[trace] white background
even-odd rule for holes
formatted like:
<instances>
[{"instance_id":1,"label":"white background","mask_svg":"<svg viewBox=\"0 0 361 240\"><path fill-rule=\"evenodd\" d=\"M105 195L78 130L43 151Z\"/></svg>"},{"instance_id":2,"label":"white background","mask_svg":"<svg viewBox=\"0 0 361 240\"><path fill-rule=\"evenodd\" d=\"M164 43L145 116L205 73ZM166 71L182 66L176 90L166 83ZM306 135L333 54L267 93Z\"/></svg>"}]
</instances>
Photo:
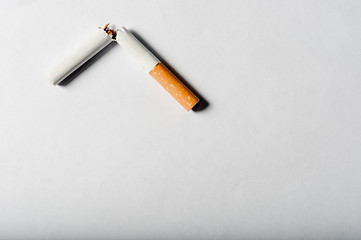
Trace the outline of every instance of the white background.
<instances>
[{"instance_id":1,"label":"white background","mask_svg":"<svg viewBox=\"0 0 361 240\"><path fill-rule=\"evenodd\" d=\"M0 239L24 238L67 239L270 239L356 239L361 237L361 109L361 1L180 1L0 1ZM121 47L115 44L66 86L52 86L46 78L46 72L107 22L126 27L139 35L163 59L210 103L202 112L187 112L160 87L158 83L145 73Z\"/></svg>"}]
</instances>

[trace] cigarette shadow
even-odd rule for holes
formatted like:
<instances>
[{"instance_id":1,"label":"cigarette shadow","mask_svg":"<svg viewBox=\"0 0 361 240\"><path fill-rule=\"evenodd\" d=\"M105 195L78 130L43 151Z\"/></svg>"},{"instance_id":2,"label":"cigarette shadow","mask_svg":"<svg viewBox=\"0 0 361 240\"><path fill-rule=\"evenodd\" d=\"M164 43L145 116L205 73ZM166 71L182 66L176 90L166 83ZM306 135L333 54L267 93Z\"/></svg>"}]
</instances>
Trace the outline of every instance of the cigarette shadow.
<instances>
[{"instance_id":1,"label":"cigarette shadow","mask_svg":"<svg viewBox=\"0 0 361 240\"><path fill-rule=\"evenodd\" d=\"M72 82L75 78L79 76L82 72L88 68L100 58L114 47L118 45L115 41L113 41L95 55L87 61L72 73L57 85L61 86L65 86Z\"/></svg>"},{"instance_id":2,"label":"cigarette shadow","mask_svg":"<svg viewBox=\"0 0 361 240\"><path fill-rule=\"evenodd\" d=\"M192 109L192 111L197 112L202 111L208 107L209 106L209 102L197 91L190 85L188 81L187 81L173 68L165 61L163 57L156 53L156 51L140 36L135 32L131 30L129 31L147 48L167 67L181 82L197 96L200 100Z\"/></svg>"}]
</instances>

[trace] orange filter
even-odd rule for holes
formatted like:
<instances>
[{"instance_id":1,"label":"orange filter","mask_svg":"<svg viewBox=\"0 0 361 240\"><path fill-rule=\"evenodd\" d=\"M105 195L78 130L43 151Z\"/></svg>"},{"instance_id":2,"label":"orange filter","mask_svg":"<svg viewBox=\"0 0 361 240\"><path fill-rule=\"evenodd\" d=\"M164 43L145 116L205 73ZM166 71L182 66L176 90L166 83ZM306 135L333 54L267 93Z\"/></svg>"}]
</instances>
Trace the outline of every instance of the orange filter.
<instances>
[{"instance_id":1,"label":"orange filter","mask_svg":"<svg viewBox=\"0 0 361 240\"><path fill-rule=\"evenodd\" d=\"M160 85L188 111L192 109L199 101L199 98L186 87L170 70L166 68L164 64L158 63L150 73L153 78L158 81Z\"/></svg>"}]
</instances>

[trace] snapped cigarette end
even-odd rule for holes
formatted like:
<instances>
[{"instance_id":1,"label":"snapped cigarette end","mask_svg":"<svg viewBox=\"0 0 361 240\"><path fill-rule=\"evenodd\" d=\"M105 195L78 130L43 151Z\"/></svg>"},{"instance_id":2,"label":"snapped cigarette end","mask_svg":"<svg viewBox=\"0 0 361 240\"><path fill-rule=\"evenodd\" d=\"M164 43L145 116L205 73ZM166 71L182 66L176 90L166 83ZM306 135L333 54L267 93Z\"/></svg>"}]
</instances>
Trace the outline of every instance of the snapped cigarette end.
<instances>
[{"instance_id":1,"label":"snapped cigarette end","mask_svg":"<svg viewBox=\"0 0 361 240\"><path fill-rule=\"evenodd\" d=\"M116 31L109 28L109 24L106 24L104 28L99 30L95 35L84 43L70 55L54 67L49 71L48 77L52 85L57 85L70 75L72 73L80 67L87 61L100 51L116 38Z\"/></svg>"},{"instance_id":2,"label":"snapped cigarette end","mask_svg":"<svg viewBox=\"0 0 361 240\"><path fill-rule=\"evenodd\" d=\"M113 40L115 40L117 35L117 32L112 29L109 28L109 25L111 24L107 23L103 28L103 29L108 35L112 37ZM100 27L99 27L100 29L102 28Z\"/></svg>"}]
</instances>

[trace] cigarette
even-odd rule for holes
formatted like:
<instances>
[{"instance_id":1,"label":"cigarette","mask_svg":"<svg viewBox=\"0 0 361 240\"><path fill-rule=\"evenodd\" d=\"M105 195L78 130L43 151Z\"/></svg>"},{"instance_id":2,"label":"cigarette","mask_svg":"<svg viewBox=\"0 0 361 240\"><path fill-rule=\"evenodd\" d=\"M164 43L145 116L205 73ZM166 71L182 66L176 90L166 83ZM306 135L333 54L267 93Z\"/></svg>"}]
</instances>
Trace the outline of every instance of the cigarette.
<instances>
[{"instance_id":1,"label":"cigarette","mask_svg":"<svg viewBox=\"0 0 361 240\"><path fill-rule=\"evenodd\" d=\"M94 35L86 41L67 57L60 62L55 66L48 72L48 77L50 81L53 85L57 85L77 69L95 55L110 43L116 37L116 32L111 30L108 28L109 24L108 24L103 28L99 29L95 35Z\"/></svg>"},{"instance_id":2,"label":"cigarette","mask_svg":"<svg viewBox=\"0 0 361 240\"><path fill-rule=\"evenodd\" d=\"M124 27L117 30L116 41L133 56L133 57L143 68L147 72L179 103L188 111L192 109L199 101L199 98L182 83L178 78L145 47L135 36Z\"/></svg>"}]
</instances>

